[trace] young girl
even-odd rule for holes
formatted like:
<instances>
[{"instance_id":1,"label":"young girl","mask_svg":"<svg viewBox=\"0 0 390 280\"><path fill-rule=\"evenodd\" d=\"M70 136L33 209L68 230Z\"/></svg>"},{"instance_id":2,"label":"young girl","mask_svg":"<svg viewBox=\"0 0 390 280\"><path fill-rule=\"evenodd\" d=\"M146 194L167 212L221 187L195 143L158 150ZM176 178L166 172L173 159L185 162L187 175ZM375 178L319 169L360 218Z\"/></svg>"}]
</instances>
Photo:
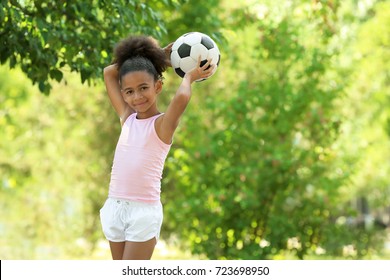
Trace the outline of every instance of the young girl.
<instances>
[{"instance_id":1,"label":"young girl","mask_svg":"<svg viewBox=\"0 0 390 280\"><path fill-rule=\"evenodd\" d=\"M104 234L109 241L111 252L113 259L150 259L158 239L163 218L162 207L160 200L160 192L162 173L166 157L170 149L174 133L189 101L191 96L191 85L195 80L207 78L212 74L214 67L209 60L202 68L198 59L198 67L185 75L164 114L159 111L156 101L162 90L162 74L169 65L169 56L172 47L172 43L162 50L155 40L146 36L134 36L121 41L114 50L114 63L104 69L104 79L108 95L112 104L120 119L122 129L117 145L114 157L109 188L108 198L100 212L101 221Z\"/></svg>"}]
</instances>

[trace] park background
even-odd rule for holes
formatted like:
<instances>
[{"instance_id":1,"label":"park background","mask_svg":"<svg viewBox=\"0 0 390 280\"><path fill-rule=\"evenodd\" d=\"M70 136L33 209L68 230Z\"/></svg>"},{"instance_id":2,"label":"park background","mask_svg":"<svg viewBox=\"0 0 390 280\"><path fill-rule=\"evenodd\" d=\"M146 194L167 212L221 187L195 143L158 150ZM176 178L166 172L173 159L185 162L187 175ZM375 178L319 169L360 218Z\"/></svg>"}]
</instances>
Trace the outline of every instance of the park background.
<instances>
[{"instance_id":1,"label":"park background","mask_svg":"<svg viewBox=\"0 0 390 280\"><path fill-rule=\"evenodd\" d=\"M221 62L216 74L210 80L193 84L193 97L178 129L166 163L162 185L162 201L166 209L161 240L153 258L230 259L390 259L388 244L390 221L390 105L389 85L390 35L390 2L375 0L247 0L237 1L221 0L103 1L1 1L0 10L0 253L0 259L110 259L108 245L102 235L98 213L107 195L112 158L121 127L106 95L102 75L103 68L111 62L114 44L131 34L148 34L158 39L162 47L188 31L199 31L210 35L221 49ZM181 80L170 68L165 75L164 90L158 103L163 112Z\"/></svg>"}]
</instances>

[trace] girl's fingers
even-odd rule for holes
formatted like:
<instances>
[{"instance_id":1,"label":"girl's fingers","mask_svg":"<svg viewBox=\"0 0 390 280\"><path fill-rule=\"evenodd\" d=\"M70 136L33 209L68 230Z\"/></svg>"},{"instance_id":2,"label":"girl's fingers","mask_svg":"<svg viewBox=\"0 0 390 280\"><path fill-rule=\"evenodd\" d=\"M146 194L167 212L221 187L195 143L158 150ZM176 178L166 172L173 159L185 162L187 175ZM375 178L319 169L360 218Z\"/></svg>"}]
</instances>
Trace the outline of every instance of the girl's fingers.
<instances>
[{"instance_id":1,"label":"girl's fingers","mask_svg":"<svg viewBox=\"0 0 390 280\"><path fill-rule=\"evenodd\" d=\"M208 59L206 63L203 67L206 68L210 65L211 65L212 59Z\"/></svg>"},{"instance_id":2,"label":"girl's fingers","mask_svg":"<svg viewBox=\"0 0 390 280\"><path fill-rule=\"evenodd\" d=\"M199 55L198 58L198 62L197 62L199 67L201 68L201 55Z\"/></svg>"},{"instance_id":3,"label":"girl's fingers","mask_svg":"<svg viewBox=\"0 0 390 280\"><path fill-rule=\"evenodd\" d=\"M201 71L209 71L209 70L214 68L214 67L211 63L212 61L212 57L211 59L207 59L206 63L203 65L201 65L202 59L201 61L201 56L199 56L198 59L198 65Z\"/></svg>"},{"instance_id":4,"label":"girl's fingers","mask_svg":"<svg viewBox=\"0 0 390 280\"><path fill-rule=\"evenodd\" d=\"M163 48L163 49L167 56L168 55L169 55L172 49L173 43L168 44L166 47Z\"/></svg>"},{"instance_id":5,"label":"girl's fingers","mask_svg":"<svg viewBox=\"0 0 390 280\"><path fill-rule=\"evenodd\" d=\"M212 75L212 74L214 71L215 65L210 65L212 66L203 72L208 76Z\"/></svg>"},{"instance_id":6,"label":"girl's fingers","mask_svg":"<svg viewBox=\"0 0 390 280\"><path fill-rule=\"evenodd\" d=\"M205 78L209 77L213 73L215 66L214 64L210 64L212 63L212 59L207 59L206 63L204 65L200 65L202 64L202 60L200 55L198 58L198 68L197 70L199 77L204 78Z\"/></svg>"}]
</instances>

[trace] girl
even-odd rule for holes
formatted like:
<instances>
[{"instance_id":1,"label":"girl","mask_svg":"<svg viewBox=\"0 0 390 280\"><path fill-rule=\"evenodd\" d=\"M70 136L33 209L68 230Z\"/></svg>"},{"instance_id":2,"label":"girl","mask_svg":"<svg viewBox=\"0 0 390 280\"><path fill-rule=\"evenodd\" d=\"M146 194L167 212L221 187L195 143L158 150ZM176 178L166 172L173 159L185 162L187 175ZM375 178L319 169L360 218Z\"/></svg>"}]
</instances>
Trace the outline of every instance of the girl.
<instances>
[{"instance_id":1,"label":"girl","mask_svg":"<svg viewBox=\"0 0 390 280\"><path fill-rule=\"evenodd\" d=\"M108 198L100 212L101 221L104 234L109 241L111 252L113 259L150 259L158 239L163 218L162 207L160 200L160 192L162 173L166 157L170 149L174 133L189 101L191 96L191 85L195 80L207 78L213 73L214 67L209 60L204 66L200 66L200 57L198 61L198 67L185 75L175 95L172 99L164 115L158 110L156 101L162 90L162 74L169 65L169 56L172 47L172 43L162 50L155 40L146 36L134 36L121 41L114 50L114 63L104 69L104 80L109 98L120 119L122 129L117 145L114 157L109 188Z\"/></svg>"}]
</instances>

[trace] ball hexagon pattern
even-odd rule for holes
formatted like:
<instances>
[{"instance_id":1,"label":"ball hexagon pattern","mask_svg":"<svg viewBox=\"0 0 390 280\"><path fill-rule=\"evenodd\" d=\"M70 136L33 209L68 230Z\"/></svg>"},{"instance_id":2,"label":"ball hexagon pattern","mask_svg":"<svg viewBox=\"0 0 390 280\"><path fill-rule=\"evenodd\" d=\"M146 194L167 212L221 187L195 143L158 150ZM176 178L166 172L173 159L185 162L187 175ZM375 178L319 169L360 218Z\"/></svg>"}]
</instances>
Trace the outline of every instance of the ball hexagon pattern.
<instances>
[{"instance_id":1,"label":"ball hexagon pattern","mask_svg":"<svg viewBox=\"0 0 390 280\"><path fill-rule=\"evenodd\" d=\"M184 77L185 74L195 68L197 64L199 56L201 57L201 65L204 65L208 59L212 59L211 63L216 65L212 75L216 72L220 62L220 52L217 45L208 35L198 32L191 32L183 35L177 39L174 43L172 47L172 51L170 57L172 66L177 74L181 77ZM200 81L206 79L201 79Z\"/></svg>"}]
</instances>

